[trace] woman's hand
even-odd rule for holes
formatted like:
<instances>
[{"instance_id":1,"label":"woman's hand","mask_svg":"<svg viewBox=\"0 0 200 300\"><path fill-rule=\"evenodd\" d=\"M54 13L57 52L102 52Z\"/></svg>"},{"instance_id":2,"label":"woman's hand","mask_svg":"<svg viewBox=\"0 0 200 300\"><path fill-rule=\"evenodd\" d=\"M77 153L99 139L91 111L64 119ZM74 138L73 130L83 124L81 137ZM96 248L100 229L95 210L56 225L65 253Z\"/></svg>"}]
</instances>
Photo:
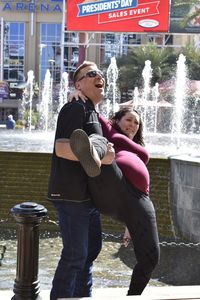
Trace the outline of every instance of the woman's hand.
<instances>
[{"instance_id":1,"label":"woman's hand","mask_svg":"<svg viewBox=\"0 0 200 300\"><path fill-rule=\"evenodd\" d=\"M125 231L123 237L123 244L126 248L127 247L131 239L131 237L127 227L126 226Z\"/></svg>"},{"instance_id":2,"label":"woman's hand","mask_svg":"<svg viewBox=\"0 0 200 300\"><path fill-rule=\"evenodd\" d=\"M79 90L75 90L71 92L70 92L68 96L68 101L70 102L75 98L77 100L79 100L79 97L84 103L87 99L87 97Z\"/></svg>"}]
</instances>

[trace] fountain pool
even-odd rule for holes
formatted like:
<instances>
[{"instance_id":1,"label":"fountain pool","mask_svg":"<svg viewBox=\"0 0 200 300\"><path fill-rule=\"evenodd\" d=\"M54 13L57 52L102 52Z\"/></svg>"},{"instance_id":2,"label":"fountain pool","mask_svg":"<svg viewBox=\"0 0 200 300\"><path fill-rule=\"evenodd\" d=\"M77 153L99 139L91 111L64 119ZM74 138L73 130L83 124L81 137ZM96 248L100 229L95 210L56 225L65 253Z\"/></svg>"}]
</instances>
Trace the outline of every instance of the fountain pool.
<instances>
[{"instance_id":1,"label":"fountain pool","mask_svg":"<svg viewBox=\"0 0 200 300\"><path fill-rule=\"evenodd\" d=\"M55 132L51 132L37 131L35 130L31 132L27 131L17 130L13 131L9 131L5 129L0 129L0 151L6 151L27 152L52 153L53 149L54 137Z\"/></svg>"},{"instance_id":2,"label":"fountain pool","mask_svg":"<svg viewBox=\"0 0 200 300\"><path fill-rule=\"evenodd\" d=\"M200 263L198 258L200 252L198 247L189 247L183 244L165 243L161 243L161 257L160 262L153 274L149 285L152 286L177 285L190 285L199 284L199 277ZM94 288L114 287L127 288L129 283L132 272L132 267L136 261L133 249L130 244L126 249L121 243L121 238L119 234L113 235L107 235L103 234L103 247L101 252L94 264L94 270L93 274L94 278ZM61 237L60 239L59 233L49 234L46 233L41 235L40 239L39 272L38 278L40 281L41 290L51 290L51 283L59 257L60 250L62 246ZM1 275L0 290L12 290L16 272L16 263L17 243L14 234L12 239L4 237L2 242L0 237L0 243L4 243L7 247L1 269ZM9 237L11 235L9 231Z\"/></svg>"},{"instance_id":3,"label":"fountain pool","mask_svg":"<svg viewBox=\"0 0 200 300\"><path fill-rule=\"evenodd\" d=\"M167 158L176 155L187 155L194 158L199 156L200 135L191 134L191 135L182 134L178 136L170 134L152 133L146 133L145 138L145 142L146 146L152 158L158 156ZM44 132L35 130L31 132L27 131L17 130L13 131L9 131L5 129L0 129L0 151L32 152L47 153L52 153L53 149L54 138L55 132L51 131ZM179 147L177 147L177 140L179 140Z\"/></svg>"}]
</instances>

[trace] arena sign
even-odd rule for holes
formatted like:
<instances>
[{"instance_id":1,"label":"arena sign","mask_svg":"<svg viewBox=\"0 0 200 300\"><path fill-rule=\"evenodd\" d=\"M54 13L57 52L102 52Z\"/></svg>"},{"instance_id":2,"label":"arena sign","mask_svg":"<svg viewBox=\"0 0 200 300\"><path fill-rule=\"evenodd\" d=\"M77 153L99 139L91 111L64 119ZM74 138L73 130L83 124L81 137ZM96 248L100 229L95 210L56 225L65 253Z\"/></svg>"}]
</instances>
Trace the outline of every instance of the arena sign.
<instances>
[{"instance_id":1,"label":"arena sign","mask_svg":"<svg viewBox=\"0 0 200 300\"><path fill-rule=\"evenodd\" d=\"M88 2L87 0L83 2L79 0L67 0L67 12L66 19L67 29L70 31L93 31L104 32L102 31L111 32L168 32L169 12L170 0L104 0Z\"/></svg>"},{"instance_id":2,"label":"arena sign","mask_svg":"<svg viewBox=\"0 0 200 300\"><path fill-rule=\"evenodd\" d=\"M3 5L2 7L2 11L9 12L27 12L32 13L36 12L47 13L62 13L62 0L0 0L0 1Z\"/></svg>"}]
</instances>

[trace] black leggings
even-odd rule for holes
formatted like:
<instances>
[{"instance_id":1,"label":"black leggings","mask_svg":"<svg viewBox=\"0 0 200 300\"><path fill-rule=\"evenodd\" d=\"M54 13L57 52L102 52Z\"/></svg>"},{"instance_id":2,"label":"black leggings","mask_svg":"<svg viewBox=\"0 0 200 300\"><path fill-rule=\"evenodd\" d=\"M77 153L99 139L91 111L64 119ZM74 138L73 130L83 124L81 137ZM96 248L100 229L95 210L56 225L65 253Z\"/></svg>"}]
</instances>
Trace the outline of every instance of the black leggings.
<instances>
[{"instance_id":1,"label":"black leggings","mask_svg":"<svg viewBox=\"0 0 200 300\"><path fill-rule=\"evenodd\" d=\"M123 214L123 219L130 233L132 240L137 263L134 268L129 288L128 295L140 295L148 283L150 279L151 275L157 264L159 260L160 252L158 233L157 226L155 211L153 204L149 197L135 188L127 181L128 188L129 194L130 192L131 199L125 199Z\"/></svg>"},{"instance_id":2,"label":"black leggings","mask_svg":"<svg viewBox=\"0 0 200 300\"><path fill-rule=\"evenodd\" d=\"M130 183L126 180L118 166L113 161L112 165L108 165L102 166L100 175L93 178L89 178L89 186L92 197L95 204L101 213L105 214L125 223L130 233L132 240L135 254L137 261L136 265L134 267L128 292L128 295L140 295L148 283L151 277L151 275L159 260L160 251L158 234L155 211L153 204L149 197L137 189Z\"/></svg>"}]
</instances>

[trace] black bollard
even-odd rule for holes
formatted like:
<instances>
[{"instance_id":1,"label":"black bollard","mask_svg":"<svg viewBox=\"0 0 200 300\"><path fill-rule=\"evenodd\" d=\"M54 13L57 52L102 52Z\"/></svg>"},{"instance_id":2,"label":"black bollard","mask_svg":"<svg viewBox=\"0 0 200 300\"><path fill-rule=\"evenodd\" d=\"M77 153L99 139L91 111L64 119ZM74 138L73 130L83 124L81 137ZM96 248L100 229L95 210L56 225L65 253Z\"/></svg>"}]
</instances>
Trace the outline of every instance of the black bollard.
<instances>
[{"instance_id":1,"label":"black bollard","mask_svg":"<svg viewBox=\"0 0 200 300\"><path fill-rule=\"evenodd\" d=\"M47 213L47 209L43 206L33 202L25 202L15 206L11 209L11 213L13 214L18 226L17 227L18 244L17 245L17 260L16 277L13 290L14 294L11 300L33 300L37 298L40 292L40 286L38 278L38 269L39 247L39 225L42 219Z\"/></svg>"}]
</instances>

